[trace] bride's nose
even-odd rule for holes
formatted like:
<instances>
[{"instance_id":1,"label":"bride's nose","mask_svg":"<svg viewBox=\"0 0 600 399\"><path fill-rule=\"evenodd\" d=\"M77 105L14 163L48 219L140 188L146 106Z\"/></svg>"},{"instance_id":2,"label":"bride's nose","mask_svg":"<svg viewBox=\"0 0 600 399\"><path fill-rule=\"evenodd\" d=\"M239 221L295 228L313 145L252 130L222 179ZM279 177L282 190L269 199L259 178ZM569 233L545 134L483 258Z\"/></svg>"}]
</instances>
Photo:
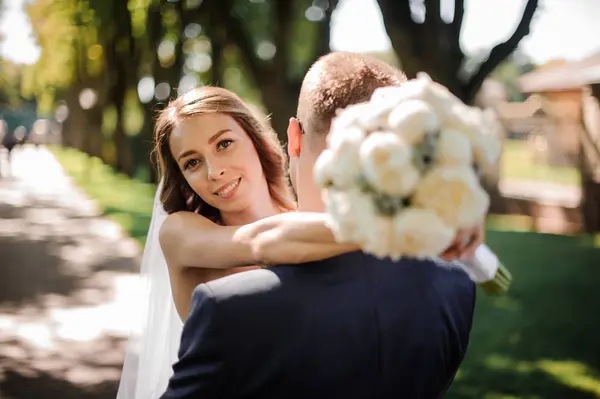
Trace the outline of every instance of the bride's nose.
<instances>
[{"instance_id":1,"label":"bride's nose","mask_svg":"<svg viewBox=\"0 0 600 399\"><path fill-rule=\"evenodd\" d=\"M208 179L213 180L217 180L219 177L224 175L225 171L225 167L219 163L214 161L208 163Z\"/></svg>"}]
</instances>

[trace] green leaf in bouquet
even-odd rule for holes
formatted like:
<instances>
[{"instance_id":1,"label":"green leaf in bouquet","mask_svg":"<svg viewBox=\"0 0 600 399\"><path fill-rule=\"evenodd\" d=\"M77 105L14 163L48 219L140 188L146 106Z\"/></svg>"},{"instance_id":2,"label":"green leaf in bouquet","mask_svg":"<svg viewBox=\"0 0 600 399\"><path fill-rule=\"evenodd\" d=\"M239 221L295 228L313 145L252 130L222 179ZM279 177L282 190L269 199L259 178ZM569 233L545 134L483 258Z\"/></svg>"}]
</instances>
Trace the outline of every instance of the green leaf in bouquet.
<instances>
[{"instance_id":1,"label":"green leaf in bouquet","mask_svg":"<svg viewBox=\"0 0 600 399\"><path fill-rule=\"evenodd\" d=\"M404 198L397 197L384 194L374 194L373 199L376 209L381 215L389 217L393 216L399 212L403 209L408 205L408 200Z\"/></svg>"},{"instance_id":2,"label":"green leaf in bouquet","mask_svg":"<svg viewBox=\"0 0 600 399\"><path fill-rule=\"evenodd\" d=\"M432 164L435 158L435 155L437 144L439 137L439 131L434 132L429 132L425 135L421 141L414 145L413 150L413 162L416 167L419 171L423 172L429 168Z\"/></svg>"}]
</instances>

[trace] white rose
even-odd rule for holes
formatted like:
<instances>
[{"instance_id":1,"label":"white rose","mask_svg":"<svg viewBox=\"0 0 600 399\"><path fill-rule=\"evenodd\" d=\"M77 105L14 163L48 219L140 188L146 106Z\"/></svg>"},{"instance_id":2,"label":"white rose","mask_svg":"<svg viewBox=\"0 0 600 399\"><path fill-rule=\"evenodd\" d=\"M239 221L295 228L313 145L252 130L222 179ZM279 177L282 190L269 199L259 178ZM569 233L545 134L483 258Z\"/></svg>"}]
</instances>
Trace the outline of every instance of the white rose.
<instances>
[{"instance_id":1,"label":"white rose","mask_svg":"<svg viewBox=\"0 0 600 399\"><path fill-rule=\"evenodd\" d=\"M423 100L429 104L438 116L444 128L456 130L464 134L470 140L474 159L477 164L484 169L488 168L498 161L501 150L500 142L492 131L499 123L493 112L488 111L484 112L477 108L468 106L455 96L445 87L434 82L425 74L420 74L418 78L427 84L427 88L423 93Z\"/></svg>"},{"instance_id":2,"label":"white rose","mask_svg":"<svg viewBox=\"0 0 600 399\"><path fill-rule=\"evenodd\" d=\"M451 243L455 234L455 230L448 226L433 212L427 210L415 208L409 208L396 215L394 219L395 235L395 250L401 252L405 256L409 256L418 258L431 257L435 257L444 251Z\"/></svg>"},{"instance_id":3,"label":"white rose","mask_svg":"<svg viewBox=\"0 0 600 399\"><path fill-rule=\"evenodd\" d=\"M470 140L463 134L456 130L448 129L441 132L435 150L435 160L437 165L450 166L471 166L473 162L473 151Z\"/></svg>"},{"instance_id":4,"label":"white rose","mask_svg":"<svg viewBox=\"0 0 600 399\"><path fill-rule=\"evenodd\" d=\"M368 226L365 226L365 232L361 247L364 252L371 254L379 258L391 257L394 261L402 256L400 249L396 244L395 239L394 219L376 214L370 219Z\"/></svg>"},{"instance_id":5,"label":"white rose","mask_svg":"<svg viewBox=\"0 0 600 399\"><path fill-rule=\"evenodd\" d=\"M428 104L420 100L409 100L401 103L390 112L388 119L388 125L390 129L401 136L408 144L414 144L421 140L426 133L438 131L440 127L438 118Z\"/></svg>"},{"instance_id":6,"label":"white rose","mask_svg":"<svg viewBox=\"0 0 600 399\"><path fill-rule=\"evenodd\" d=\"M500 142L492 130L497 127L493 124L498 122L491 119L489 115L486 116L480 109L464 105L461 107L455 107L454 113L446 125L451 126L465 135L469 140L471 144L474 160L483 170L493 165L498 161L501 150Z\"/></svg>"},{"instance_id":7,"label":"white rose","mask_svg":"<svg viewBox=\"0 0 600 399\"><path fill-rule=\"evenodd\" d=\"M327 149L321 153L317 159L313 168L313 177L317 185L322 188L325 188L332 184L333 184L334 178L336 171L335 159L333 150Z\"/></svg>"},{"instance_id":8,"label":"white rose","mask_svg":"<svg viewBox=\"0 0 600 399\"><path fill-rule=\"evenodd\" d=\"M387 116L389 112L389 109L374 104L369 102L354 104L338 111L336 116L332 122L332 129L354 127L359 127L367 131L372 131L380 129L387 121Z\"/></svg>"},{"instance_id":9,"label":"white rose","mask_svg":"<svg viewBox=\"0 0 600 399\"><path fill-rule=\"evenodd\" d=\"M342 141L336 149L329 148L323 151L317 159L313 168L313 176L315 180L320 187L327 187L327 185L332 184L338 188L350 187L354 184L360 172L359 142Z\"/></svg>"},{"instance_id":10,"label":"white rose","mask_svg":"<svg viewBox=\"0 0 600 399\"><path fill-rule=\"evenodd\" d=\"M424 90L426 89L426 83L416 80L410 80L399 86L389 86L378 88L374 91L369 102L374 106L389 112L403 102L414 99L419 99L423 97Z\"/></svg>"},{"instance_id":11,"label":"white rose","mask_svg":"<svg viewBox=\"0 0 600 399\"><path fill-rule=\"evenodd\" d=\"M433 110L440 120L441 124L445 127L455 127L453 123L456 115L462 113L464 108L468 108L461 100L450 92L446 87L435 82L425 73L419 72L416 80L421 82L424 87L419 98L426 102Z\"/></svg>"},{"instance_id":12,"label":"white rose","mask_svg":"<svg viewBox=\"0 0 600 399\"><path fill-rule=\"evenodd\" d=\"M338 128L332 129L325 139L329 148L336 151L341 147L350 146L355 147L359 147L366 136L365 130L358 126L351 126L346 128Z\"/></svg>"},{"instance_id":13,"label":"white rose","mask_svg":"<svg viewBox=\"0 0 600 399\"><path fill-rule=\"evenodd\" d=\"M368 132L376 131L380 129L386 125L389 112L389 110L383 107L378 107L377 105L370 103L366 103L370 107L366 107L361 111L358 122L361 127Z\"/></svg>"},{"instance_id":14,"label":"white rose","mask_svg":"<svg viewBox=\"0 0 600 399\"><path fill-rule=\"evenodd\" d=\"M370 196L363 193L356 189L342 190L329 189L324 191L323 198L330 221L329 226L338 242L348 242L360 244L364 242L366 237L371 235L372 228L371 228L375 213L375 208Z\"/></svg>"},{"instance_id":15,"label":"white rose","mask_svg":"<svg viewBox=\"0 0 600 399\"><path fill-rule=\"evenodd\" d=\"M338 109L336 113L336 117L332 121L330 130L339 129L345 129L351 127L359 127L359 119L361 114L366 109L370 107L369 103L352 104L343 109Z\"/></svg>"},{"instance_id":16,"label":"white rose","mask_svg":"<svg viewBox=\"0 0 600 399\"><path fill-rule=\"evenodd\" d=\"M501 146L499 141L494 137L490 135L481 135L476 137L472 140L474 160L476 164L481 167L482 171L488 169L498 162L501 152Z\"/></svg>"},{"instance_id":17,"label":"white rose","mask_svg":"<svg viewBox=\"0 0 600 399\"><path fill-rule=\"evenodd\" d=\"M489 205L489 198L487 194L482 188L472 168L468 167L443 167L439 166L432 169L421 179L412 198L412 204L416 207L430 210L436 213L447 225L457 228L469 228L480 222L484 217Z\"/></svg>"},{"instance_id":18,"label":"white rose","mask_svg":"<svg viewBox=\"0 0 600 399\"><path fill-rule=\"evenodd\" d=\"M387 132L375 132L368 136L360 147L360 158L365 176L377 191L390 195L402 197L409 195L413 190L419 180L420 176L419 172L412 162L412 149L403 142L398 136L393 133Z\"/></svg>"}]
</instances>

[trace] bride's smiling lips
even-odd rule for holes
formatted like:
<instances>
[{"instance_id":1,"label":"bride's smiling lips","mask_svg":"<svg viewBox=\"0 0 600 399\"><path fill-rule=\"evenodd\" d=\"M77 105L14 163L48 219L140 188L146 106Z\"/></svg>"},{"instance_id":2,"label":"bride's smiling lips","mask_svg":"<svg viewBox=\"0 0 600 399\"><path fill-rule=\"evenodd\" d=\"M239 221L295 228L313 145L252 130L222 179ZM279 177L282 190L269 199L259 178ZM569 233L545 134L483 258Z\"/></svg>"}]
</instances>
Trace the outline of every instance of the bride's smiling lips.
<instances>
[{"instance_id":1,"label":"bride's smiling lips","mask_svg":"<svg viewBox=\"0 0 600 399\"><path fill-rule=\"evenodd\" d=\"M241 177L240 177L229 182L222 186L217 190L213 193L216 195L220 197L221 198L228 199L234 196L237 191L238 188L241 181Z\"/></svg>"}]
</instances>

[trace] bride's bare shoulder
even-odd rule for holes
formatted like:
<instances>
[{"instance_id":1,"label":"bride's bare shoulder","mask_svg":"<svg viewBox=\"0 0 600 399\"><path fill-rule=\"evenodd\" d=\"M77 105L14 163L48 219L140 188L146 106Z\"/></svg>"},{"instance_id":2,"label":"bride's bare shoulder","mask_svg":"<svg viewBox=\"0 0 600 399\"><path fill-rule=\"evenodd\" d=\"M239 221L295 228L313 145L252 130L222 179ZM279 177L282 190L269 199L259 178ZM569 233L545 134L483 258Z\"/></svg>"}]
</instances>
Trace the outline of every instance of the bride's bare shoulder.
<instances>
[{"instance_id":1,"label":"bride's bare shoulder","mask_svg":"<svg viewBox=\"0 0 600 399\"><path fill-rule=\"evenodd\" d=\"M161 240L168 239L183 233L185 229L203 227L208 228L216 224L205 217L196 213L185 211L180 211L168 215L160 228L160 236Z\"/></svg>"},{"instance_id":2,"label":"bride's bare shoulder","mask_svg":"<svg viewBox=\"0 0 600 399\"><path fill-rule=\"evenodd\" d=\"M196 234L210 228L215 225L212 221L201 215L192 212L180 211L168 215L160 227L159 234L159 241L162 249L166 256L168 252L175 250L181 246L183 240L191 234Z\"/></svg>"}]
</instances>

